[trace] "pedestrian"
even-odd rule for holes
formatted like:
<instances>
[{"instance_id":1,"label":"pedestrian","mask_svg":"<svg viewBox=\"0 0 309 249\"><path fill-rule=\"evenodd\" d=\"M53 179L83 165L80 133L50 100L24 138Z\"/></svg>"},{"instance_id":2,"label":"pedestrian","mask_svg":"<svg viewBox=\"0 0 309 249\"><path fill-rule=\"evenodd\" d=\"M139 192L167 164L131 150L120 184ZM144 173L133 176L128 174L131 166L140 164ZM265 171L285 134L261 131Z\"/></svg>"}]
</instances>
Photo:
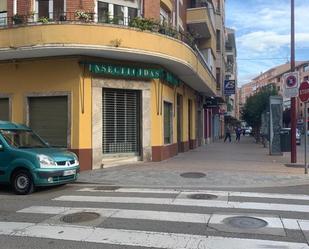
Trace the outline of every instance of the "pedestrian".
<instances>
[{"instance_id":1,"label":"pedestrian","mask_svg":"<svg viewBox=\"0 0 309 249\"><path fill-rule=\"evenodd\" d=\"M235 130L236 136L236 141L240 142L241 130L240 126L239 128L238 126Z\"/></svg>"},{"instance_id":2,"label":"pedestrian","mask_svg":"<svg viewBox=\"0 0 309 249\"><path fill-rule=\"evenodd\" d=\"M231 141L231 131L229 126L228 124L225 128L225 137L224 141L225 143L228 138L230 143Z\"/></svg>"}]
</instances>

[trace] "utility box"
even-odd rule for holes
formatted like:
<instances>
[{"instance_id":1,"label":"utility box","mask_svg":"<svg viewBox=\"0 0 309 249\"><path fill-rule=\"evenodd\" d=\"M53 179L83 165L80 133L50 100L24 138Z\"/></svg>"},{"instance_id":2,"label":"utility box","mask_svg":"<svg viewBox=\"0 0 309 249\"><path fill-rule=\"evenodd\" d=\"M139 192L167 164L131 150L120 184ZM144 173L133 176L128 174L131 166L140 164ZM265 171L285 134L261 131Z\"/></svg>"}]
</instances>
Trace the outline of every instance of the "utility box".
<instances>
[{"instance_id":1,"label":"utility box","mask_svg":"<svg viewBox=\"0 0 309 249\"><path fill-rule=\"evenodd\" d=\"M291 152L291 129L289 128L282 128L280 131L280 144L281 152Z\"/></svg>"}]
</instances>

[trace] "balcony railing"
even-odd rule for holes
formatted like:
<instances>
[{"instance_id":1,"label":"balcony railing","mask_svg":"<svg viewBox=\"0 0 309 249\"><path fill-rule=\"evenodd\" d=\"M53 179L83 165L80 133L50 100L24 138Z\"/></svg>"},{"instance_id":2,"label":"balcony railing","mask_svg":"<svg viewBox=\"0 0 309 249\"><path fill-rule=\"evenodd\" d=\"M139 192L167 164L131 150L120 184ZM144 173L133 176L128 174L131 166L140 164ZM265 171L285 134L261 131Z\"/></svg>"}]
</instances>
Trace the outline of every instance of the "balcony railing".
<instances>
[{"instance_id":1,"label":"balcony railing","mask_svg":"<svg viewBox=\"0 0 309 249\"><path fill-rule=\"evenodd\" d=\"M156 22L152 20L145 19L138 17L132 17L134 18L119 16L115 16L103 14L104 15L98 15L94 13L75 11L77 12L56 12L48 13L48 17L43 17L38 14L22 15L15 15L10 17L6 17L0 18L0 28L8 28L24 26L47 24L55 24L76 23L103 24L101 25L107 24L125 26L131 27L158 33L177 39L185 43L191 47L196 53L200 61L207 69L213 78L214 77L210 68L204 57L198 48L191 34L182 32L175 29L174 27Z\"/></svg>"}]
</instances>

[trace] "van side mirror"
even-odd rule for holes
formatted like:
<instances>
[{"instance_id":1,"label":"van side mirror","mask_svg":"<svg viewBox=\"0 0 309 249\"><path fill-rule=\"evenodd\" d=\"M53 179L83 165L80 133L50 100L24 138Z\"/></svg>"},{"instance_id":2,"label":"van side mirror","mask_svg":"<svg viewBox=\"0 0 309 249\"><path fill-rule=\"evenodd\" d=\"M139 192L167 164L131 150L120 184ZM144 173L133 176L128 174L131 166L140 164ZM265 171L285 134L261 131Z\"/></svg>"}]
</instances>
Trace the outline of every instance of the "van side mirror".
<instances>
[{"instance_id":1,"label":"van side mirror","mask_svg":"<svg viewBox=\"0 0 309 249\"><path fill-rule=\"evenodd\" d=\"M4 150L4 147L1 143L0 146L0 152Z\"/></svg>"}]
</instances>

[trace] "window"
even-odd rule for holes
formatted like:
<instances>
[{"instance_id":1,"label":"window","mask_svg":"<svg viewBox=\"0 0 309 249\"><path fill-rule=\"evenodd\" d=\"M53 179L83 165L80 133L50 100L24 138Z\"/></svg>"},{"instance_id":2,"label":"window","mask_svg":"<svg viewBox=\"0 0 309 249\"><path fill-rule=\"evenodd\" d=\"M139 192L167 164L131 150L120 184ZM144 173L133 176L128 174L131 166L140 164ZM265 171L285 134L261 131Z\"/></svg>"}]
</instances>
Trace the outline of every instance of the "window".
<instances>
[{"instance_id":1,"label":"window","mask_svg":"<svg viewBox=\"0 0 309 249\"><path fill-rule=\"evenodd\" d=\"M220 30L216 30L216 47L217 51L221 51L221 34Z\"/></svg>"},{"instance_id":2,"label":"window","mask_svg":"<svg viewBox=\"0 0 309 249\"><path fill-rule=\"evenodd\" d=\"M307 64L303 66L303 70L304 72L308 72L309 70L309 64Z\"/></svg>"},{"instance_id":3,"label":"window","mask_svg":"<svg viewBox=\"0 0 309 249\"><path fill-rule=\"evenodd\" d=\"M7 1L0 1L0 26L3 26L7 25Z\"/></svg>"},{"instance_id":4,"label":"window","mask_svg":"<svg viewBox=\"0 0 309 249\"><path fill-rule=\"evenodd\" d=\"M114 5L114 19L116 24L124 24L124 19L125 7L123 6L118 5Z\"/></svg>"},{"instance_id":5,"label":"window","mask_svg":"<svg viewBox=\"0 0 309 249\"><path fill-rule=\"evenodd\" d=\"M221 72L220 68L216 68L216 86L217 90L220 90L221 88Z\"/></svg>"},{"instance_id":6,"label":"window","mask_svg":"<svg viewBox=\"0 0 309 249\"><path fill-rule=\"evenodd\" d=\"M172 104L164 101L164 144L171 144L172 142L172 130L173 124L172 120L173 116L172 109Z\"/></svg>"},{"instance_id":7,"label":"window","mask_svg":"<svg viewBox=\"0 0 309 249\"><path fill-rule=\"evenodd\" d=\"M308 80L307 81L309 80L309 76L305 76L304 79L304 81Z\"/></svg>"},{"instance_id":8,"label":"window","mask_svg":"<svg viewBox=\"0 0 309 249\"><path fill-rule=\"evenodd\" d=\"M108 22L109 18L110 18L109 16L109 12L108 3L102 2L99 1L98 4L98 22L102 22L104 23Z\"/></svg>"},{"instance_id":9,"label":"window","mask_svg":"<svg viewBox=\"0 0 309 249\"><path fill-rule=\"evenodd\" d=\"M161 7L160 10L160 23L163 24L169 24L170 22L170 16L169 12L164 9Z\"/></svg>"},{"instance_id":10,"label":"window","mask_svg":"<svg viewBox=\"0 0 309 249\"><path fill-rule=\"evenodd\" d=\"M128 7L128 17L129 21L128 19L129 22L136 17L137 17L138 13L136 8L132 8Z\"/></svg>"}]
</instances>

